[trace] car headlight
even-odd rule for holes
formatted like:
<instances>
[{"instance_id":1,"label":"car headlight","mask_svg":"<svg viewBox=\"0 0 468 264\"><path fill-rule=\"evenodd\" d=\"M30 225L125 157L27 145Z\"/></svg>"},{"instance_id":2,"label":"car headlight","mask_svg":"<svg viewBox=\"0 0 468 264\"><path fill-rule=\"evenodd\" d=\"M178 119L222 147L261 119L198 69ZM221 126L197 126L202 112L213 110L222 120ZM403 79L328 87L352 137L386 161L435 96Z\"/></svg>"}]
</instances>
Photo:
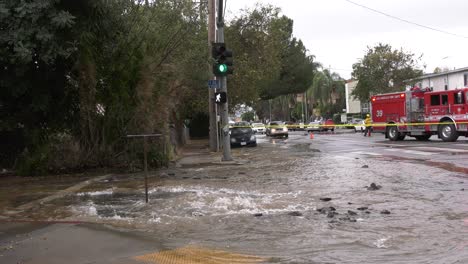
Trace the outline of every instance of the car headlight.
<instances>
[{"instance_id":1,"label":"car headlight","mask_svg":"<svg viewBox=\"0 0 468 264\"><path fill-rule=\"evenodd\" d=\"M251 142L252 141L256 140L256 138L253 134L250 138Z\"/></svg>"},{"instance_id":2,"label":"car headlight","mask_svg":"<svg viewBox=\"0 0 468 264\"><path fill-rule=\"evenodd\" d=\"M288 128L286 127L284 127L283 131L288 131Z\"/></svg>"},{"instance_id":3,"label":"car headlight","mask_svg":"<svg viewBox=\"0 0 468 264\"><path fill-rule=\"evenodd\" d=\"M236 142L236 139L235 138L231 138L231 142L234 143Z\"/></svg>"},{"instance_id":4,"label":"car headlight","mask_svg":"<svg viewBox=\"0 0 468 264\"><path fill-rule=\"evenodd\" d=\"M273 133L276 132L276 129L272 128L274 129L271 129L272 134Z\"/></svg>"}]
</instances>

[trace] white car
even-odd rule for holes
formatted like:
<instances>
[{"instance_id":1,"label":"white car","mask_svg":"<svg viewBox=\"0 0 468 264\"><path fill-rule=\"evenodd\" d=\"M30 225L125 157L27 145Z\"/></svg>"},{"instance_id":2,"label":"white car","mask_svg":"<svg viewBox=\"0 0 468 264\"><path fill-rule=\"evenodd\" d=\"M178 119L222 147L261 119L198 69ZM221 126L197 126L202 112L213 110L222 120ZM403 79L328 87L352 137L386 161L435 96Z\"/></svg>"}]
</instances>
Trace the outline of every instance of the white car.
<instances>
[{"instance_id":1,"label":"white car","mask_svg":"<svg viewBox=\"0 0 468 264\"><path fill-rule=\"evenodd\" d=\"M320 129L321 121L315 121L311 122L307 125L306 130L306 131L310 132L315 131L320 131Z\"/></svg>"},{"instance_id":2,"label":"white car","mask_svg":"<svg viewBox=\"0 0 468 264\"><path fill-rule=\"evenodd\" d=\"M264 124L262 123L252 123L252 131L253 129L254 133L258 133L263 134L266 132L266 128Z\"/></svg>"},{"instance_id":3,"label":"white car","mask_svg":"<svg viewBox=\"0 0 468 264\"><path fill-rule=\"evenodd\" d=\"M358 121L360 122L354 125L354 131L357 132L362 132L366 129L365 122L363 119L362 121Z\"/></svg>"}]
</instances>

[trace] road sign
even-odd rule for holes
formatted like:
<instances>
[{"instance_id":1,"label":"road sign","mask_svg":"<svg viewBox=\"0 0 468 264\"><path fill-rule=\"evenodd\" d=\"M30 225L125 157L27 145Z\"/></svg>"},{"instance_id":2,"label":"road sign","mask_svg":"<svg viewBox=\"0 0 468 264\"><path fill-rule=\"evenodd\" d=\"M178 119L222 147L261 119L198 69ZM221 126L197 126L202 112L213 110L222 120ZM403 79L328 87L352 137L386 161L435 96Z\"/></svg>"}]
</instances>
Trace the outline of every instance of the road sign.
<instances>
[{"instance_id":1,"label":"road sign","mask_svg":"<svg viewBox=\"0 0 468 264\"><path fill-rule=\"evenodd\" d=\"M219 84L218 80L208 80L208 87L212 89L215 89L219 88L218 82Z\"/></svg>"}]
</instances>

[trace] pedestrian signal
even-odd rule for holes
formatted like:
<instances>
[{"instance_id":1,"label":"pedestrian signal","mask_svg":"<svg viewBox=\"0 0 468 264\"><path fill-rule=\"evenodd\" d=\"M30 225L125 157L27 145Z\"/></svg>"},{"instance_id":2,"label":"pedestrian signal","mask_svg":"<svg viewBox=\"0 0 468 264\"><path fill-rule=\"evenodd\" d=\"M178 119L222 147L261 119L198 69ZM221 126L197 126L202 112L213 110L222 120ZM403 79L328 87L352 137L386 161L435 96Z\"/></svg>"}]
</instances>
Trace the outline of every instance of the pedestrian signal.
<instances>
[{"instance_id":1,"label":"pedestrian signal","mask_svg":"<svg viewBox=\"0 0 468 264\"><path fill-rule=\"evenodd\" d=\"M223 104L227 102L227 96L226 92L216 92L214 93L215 97L215 103L218 104Z\"/></svg>"}]
</instances>

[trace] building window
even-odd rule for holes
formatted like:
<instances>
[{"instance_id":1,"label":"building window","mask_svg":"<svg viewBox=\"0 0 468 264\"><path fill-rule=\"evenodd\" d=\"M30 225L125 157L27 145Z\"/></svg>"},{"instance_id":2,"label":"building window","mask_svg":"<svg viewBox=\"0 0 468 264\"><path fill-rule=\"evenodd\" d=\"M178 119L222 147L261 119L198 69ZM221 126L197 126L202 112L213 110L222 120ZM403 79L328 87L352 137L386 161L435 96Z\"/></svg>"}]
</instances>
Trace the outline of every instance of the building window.
<instances>
[{"instance_id":1,"label":"building window","mask_svg":"<svg viewBox=\"0 0 468 264\"><path fill-rule=\"evenodd\" d=\"M449 90L448 89L448 85L446 83L444 87L445 91Z\"/></svg>"},{"instance_id":2,"label":"building window","mask_svg":"<svg viewBox=\"0 0 468 264\"><path fill-rule=\"evenodd\" d=\"M464 74L464 86L467 87L468 87L468 73Z\"/></svg>"},{"instance_id":3,"label":"building window","mask_svg":"<svg viewBox=\"0 0 468 264\"><path fill-rule=\"evenodd\" d=\"M440 95L431 95L431 105L434 106L440 105Z\"/></svg>"}]
</instances>

